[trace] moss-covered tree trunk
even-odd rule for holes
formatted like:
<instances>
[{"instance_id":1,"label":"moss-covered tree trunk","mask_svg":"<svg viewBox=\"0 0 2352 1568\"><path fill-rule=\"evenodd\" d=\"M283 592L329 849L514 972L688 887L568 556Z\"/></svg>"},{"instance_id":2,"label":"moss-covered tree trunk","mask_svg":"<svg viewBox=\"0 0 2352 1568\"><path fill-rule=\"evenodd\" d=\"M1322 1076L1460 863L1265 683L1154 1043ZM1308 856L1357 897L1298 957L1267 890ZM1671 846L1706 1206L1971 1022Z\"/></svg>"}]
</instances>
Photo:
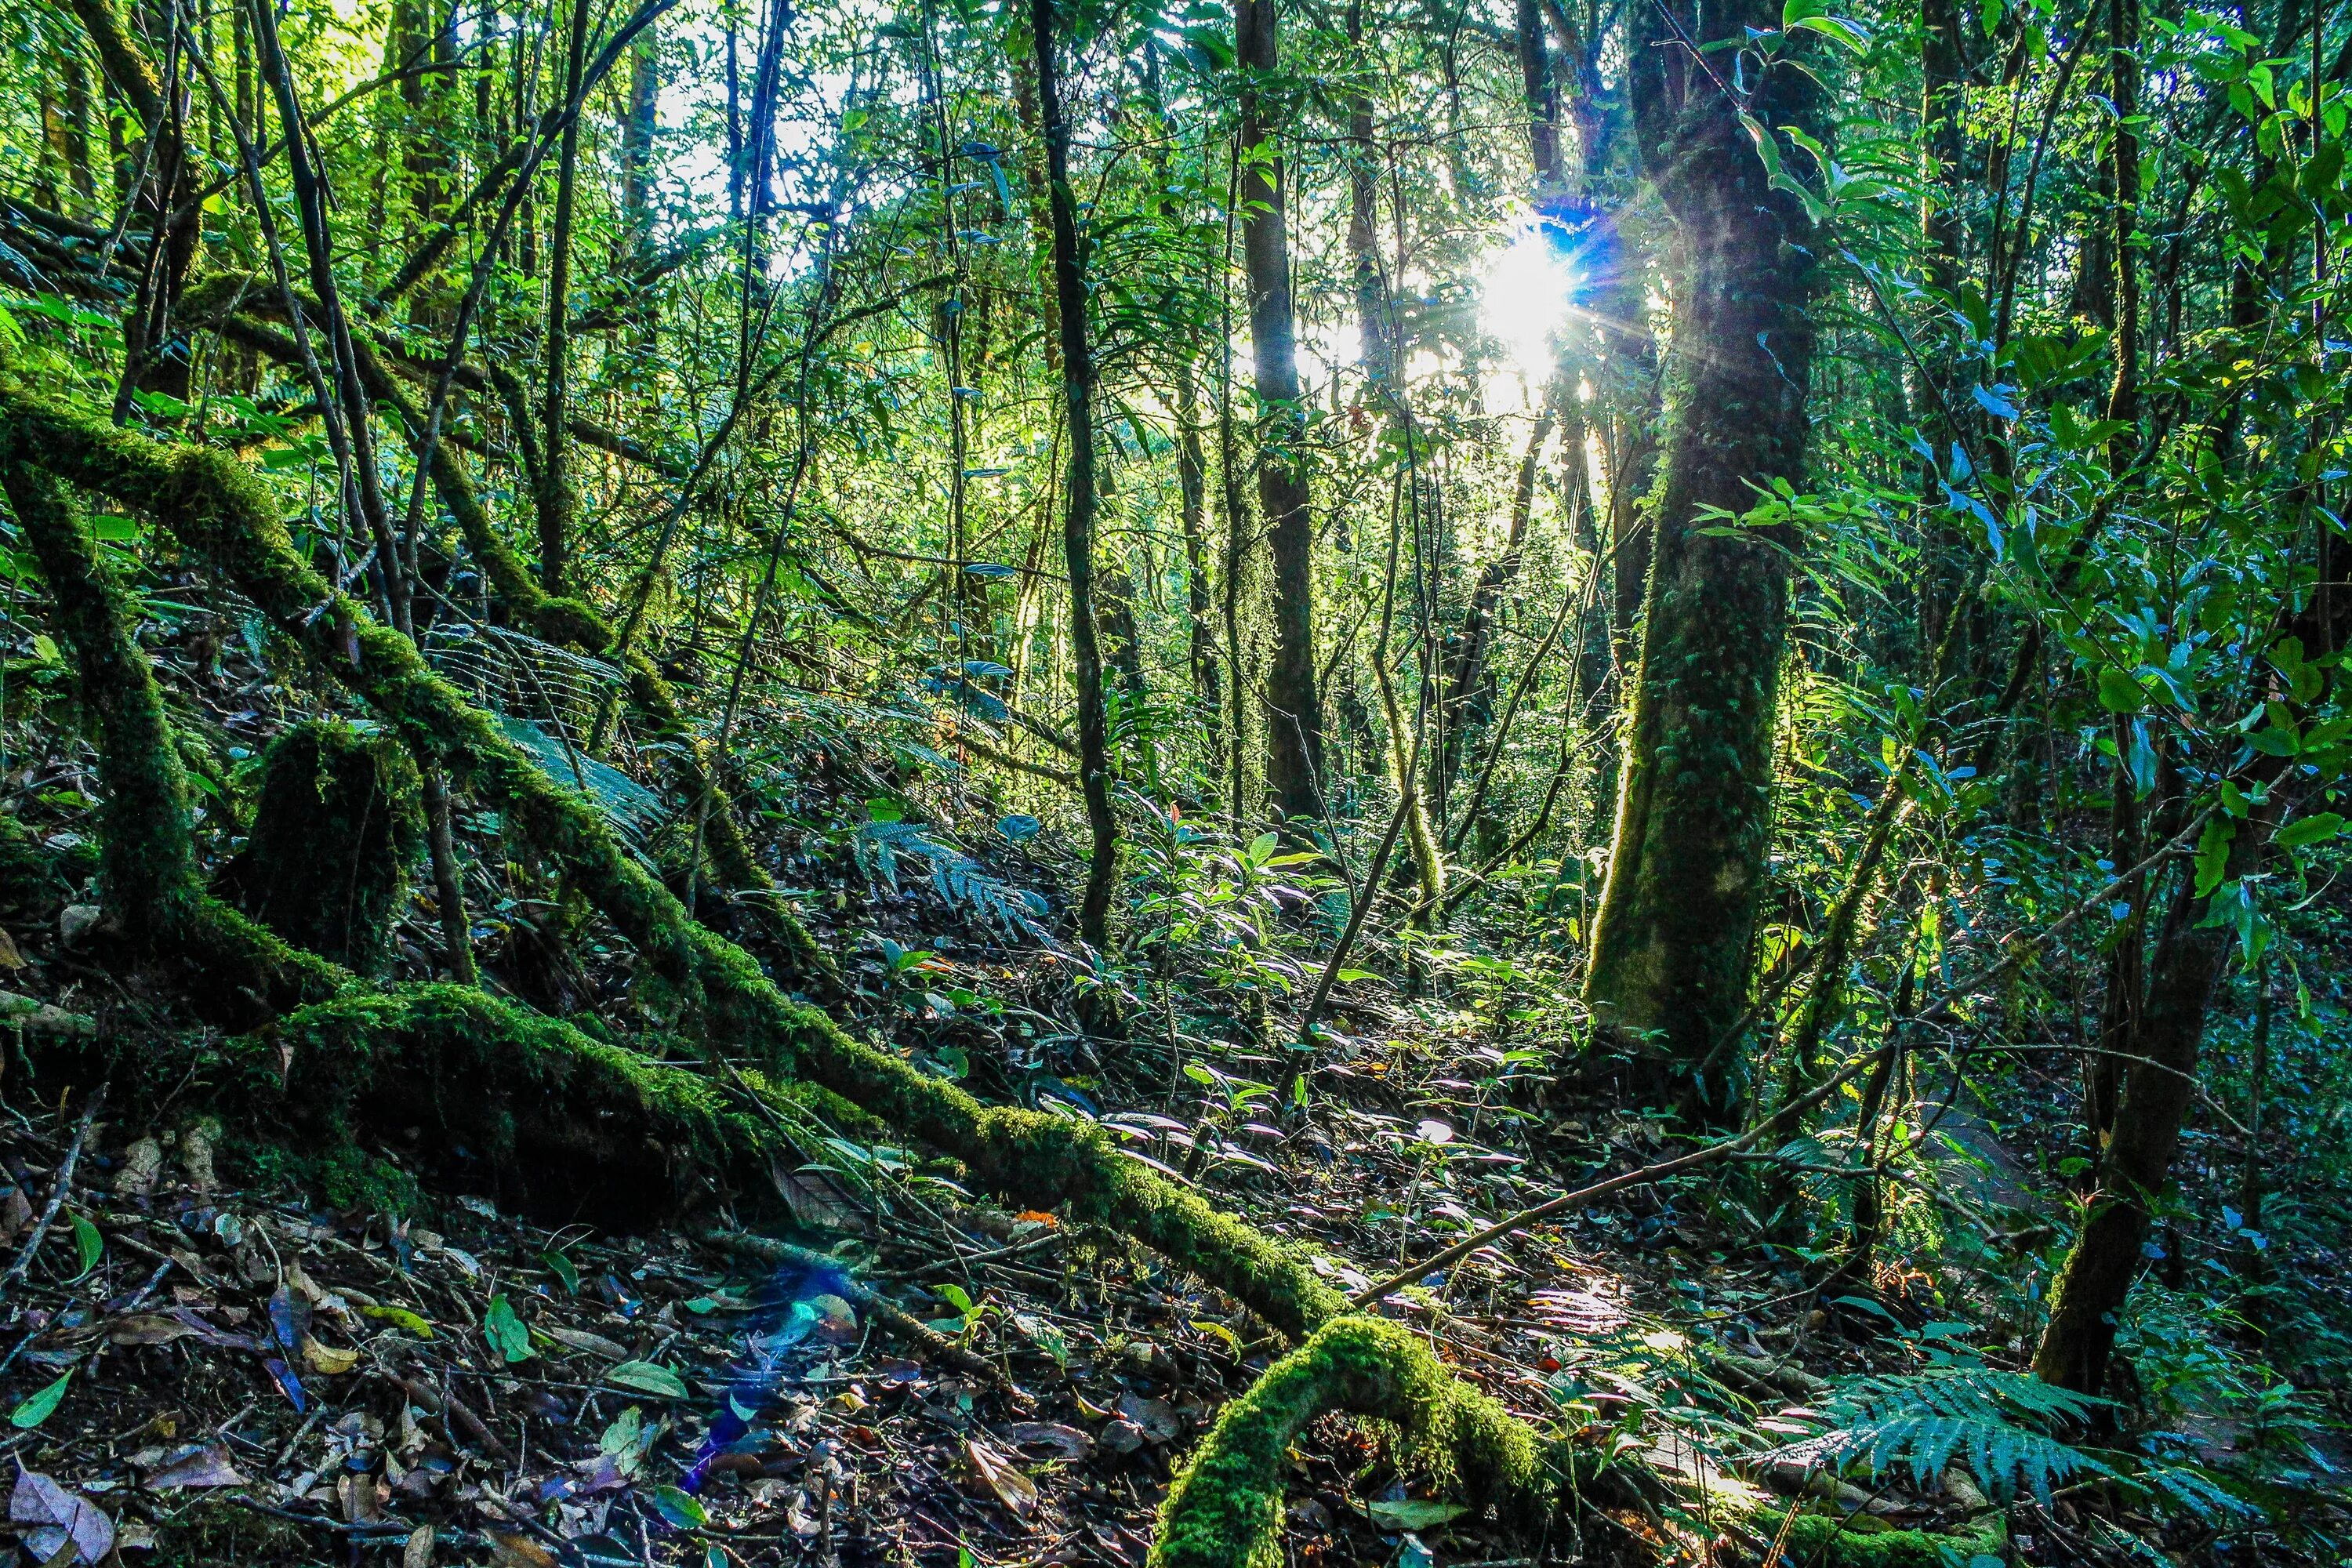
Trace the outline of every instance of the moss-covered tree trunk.
<instances>
[{"instance_id":1,"label":"moss-covered tree trunk","mask_svg":"<svg viewBox=\"0 0 2352 1568\"><path fill-rule=\"evenodd\" d=\"M1674 372L1664 449L1651 504L1656 552L1607 883L1596 925L1587 995L1603 1026L1638 1048L1653 1089L1717 1115L1735 1102L1724 1073L1699 1082L1696 1072L1743 1010L1749 944L1769 833L1771 726L1786 620L1787 540L1772 530L1718 531L1713 510L1746 514L1760 485L1799 475L1807 441L1806 393L1812 347L1811 226L1793 197L1777 189L1710 60L1664 38L1646 39L1634 52L1631 87L1643 160L1678 226ZM1776 64L1754 77L1748 122L1772 127L1814 123L1812 80L1792 63ZM1684 20L1701 45L1778 26L1780 11L1759 0L1743 0Z\"/></svg>"},{"instance_id":2,"label":"moss-covered tree trunk","mask_svg":"<svg viewBox=\"0 0 2352 1568\"><path fill-rule=\"evenodd\" d=\"M404 748L386 734L364 734L348 723L312 721L297 726L274 742L266 755L261 793L245 849L222 875L219 890L278 935L364 975L383 965L391 920L425 836L419 771Z\"/></svg>"},{"instance_id":3,"label":"moss-covered tree trunk","mask_svg":"<svg viewBox=\"0 0 2352 1568\"><path fill-rule=\"evenodd\" d=\"M1242 72L1240 201L1257 400L1265 421L1257 485L1273 569L1274 627L1272 657L1266 672L1267 793L1286 816L1320 817L1323 725L1315 650L1312 517L1287 247L1285 178L1273 117L1278 112L1268 78L1279 68L1275 0L1235 0L1236 50Z\"/></svg>"}]
</instances>

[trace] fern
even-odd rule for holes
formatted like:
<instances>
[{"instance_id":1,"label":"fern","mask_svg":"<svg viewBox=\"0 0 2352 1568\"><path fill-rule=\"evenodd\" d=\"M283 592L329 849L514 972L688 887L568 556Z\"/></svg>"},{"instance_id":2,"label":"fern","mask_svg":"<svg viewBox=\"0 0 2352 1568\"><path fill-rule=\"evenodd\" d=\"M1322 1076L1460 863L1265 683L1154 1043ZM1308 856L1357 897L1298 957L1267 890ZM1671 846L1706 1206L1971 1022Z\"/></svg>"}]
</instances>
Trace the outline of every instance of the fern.
<instances>
[{"instance_id":1,"label":"fern","mask_svg":"<svg viewBox=\"0 0 2352 1568\"><path fill-rule=\"evenodd\" d=\"M1035 893L1015 888L996 878L971 856L926 836L919 826L902 822L872 821L859 826L850 839L853 856L870 882L901 891L898 861L908 855L929 863L930 884L947 904L968 908L1009 940L1033 939L1052 947L1054 939L1039 921L1048 911L1045 900Z\"/></svg>"},{"instance_id":2,"label":"fern","mask_svg":"<svg viewBox=\"0 0 2352 1568\"><path fill-rule=\"evenodd\" d=\"M492 715L504 732L547 776L562 787L579 789L618 832L631 845L637 847L664 816L660 798L613 766L580 752L530 721L496 712Z\"/></svg>"},{"instance_id":3,"label":"fern","mask_svg":"<svg viewBox=\"0 0 2352 1568\"><path fill-rule=\"evenodd\" d=\"M2011 1495L2024 1489L2047 1501L2054 1486L2082 1475L2114 1475L2109 1464L2050 1435L2050 1427L2080 1423L2104 1403L2019 1373L1974 1365L1949 1365L1907 1374L1849 1379L1817 1409L1786 1411L1775 1425L1783 1430L1820 1429L1761 1456L1766 1460L1792 1460L1837 1471L1855 1468L1872 1478L1901 1467L1921 1486L1934 1485L1951 1462L1963 1463L1990 1495Z\"/></svg>"}]
</instances>

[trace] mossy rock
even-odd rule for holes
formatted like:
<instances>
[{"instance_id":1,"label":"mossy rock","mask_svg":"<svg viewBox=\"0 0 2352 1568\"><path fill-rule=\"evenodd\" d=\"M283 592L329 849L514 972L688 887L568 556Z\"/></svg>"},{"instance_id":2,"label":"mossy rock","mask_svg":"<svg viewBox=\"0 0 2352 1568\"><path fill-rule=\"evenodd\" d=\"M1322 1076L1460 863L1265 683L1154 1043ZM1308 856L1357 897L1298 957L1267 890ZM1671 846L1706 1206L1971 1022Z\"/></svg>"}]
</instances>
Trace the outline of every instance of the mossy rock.
<instances>
[{"instance_id":1,"label":"mossy rock","mask_svg":"<svg viewBox=\"0 0 2352 1568\"><path fill-rule=\"evenodd\" d=\"M222 873L221 894L285 940L364 974L378 971L383 962L391 920L425 840L419 776L413 760L395 739L338 721L310 721L289 731L266 752L253 828L246 847Z\"/></svg>"}]
</instances>

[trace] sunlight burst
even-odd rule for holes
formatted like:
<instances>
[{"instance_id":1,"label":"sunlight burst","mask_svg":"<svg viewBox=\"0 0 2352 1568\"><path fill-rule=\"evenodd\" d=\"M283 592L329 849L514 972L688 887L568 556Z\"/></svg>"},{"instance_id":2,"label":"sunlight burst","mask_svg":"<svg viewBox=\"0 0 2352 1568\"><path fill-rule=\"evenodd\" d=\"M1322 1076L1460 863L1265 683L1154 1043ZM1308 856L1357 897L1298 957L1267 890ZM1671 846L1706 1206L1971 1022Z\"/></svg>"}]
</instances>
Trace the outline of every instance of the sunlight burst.
<instances>
[{"instance_id":1,"label":"sunlight burst","mask_svg":"<svg viewBox=\"0 0 2352 1568\"><path fill-rule=\"evenodd\" d=\"M1509 244L1494 254L1480 281L1480 317L1483 329L1503 344L1515 369L1532 383L1550 375L1558 356L1554 342L1571 308L1579 274L1569 258L1561 253L1555 233L1545 224L1531 221L1519 228Z\"/></svg>"}]
</instances>

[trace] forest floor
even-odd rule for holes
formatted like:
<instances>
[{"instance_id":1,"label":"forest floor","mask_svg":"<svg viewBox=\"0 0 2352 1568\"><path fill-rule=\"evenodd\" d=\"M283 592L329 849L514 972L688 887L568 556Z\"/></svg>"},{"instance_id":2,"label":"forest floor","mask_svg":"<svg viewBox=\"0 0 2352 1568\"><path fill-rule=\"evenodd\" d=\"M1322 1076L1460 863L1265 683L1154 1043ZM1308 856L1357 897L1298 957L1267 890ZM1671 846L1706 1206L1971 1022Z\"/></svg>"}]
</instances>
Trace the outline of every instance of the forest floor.
<instances>
[{"instance_id":1,"label":"forest floor","mask_svg":"<svg viewBox=\"0 0 2352 1568\"><path fill-rule=\"evenodd\" d=\"M221 1187L206 1144L110 1146L69 1112L13 1117L15 1191L0 1206L13 1255L75 1152L71 1187L15 1306L0 1391L22 1427L0 1445L16 1465L12 1517L37 1560L109 1534L129 1563L751 1563L950 1568L1079 1563L1142 1568L1173 1464L1278 1349L1232 1307L1123 1247L1052 1221L929 1202L909 1187L875 1203L814 1170L779 1174L803 1243L838 1247L852 1283L761 1259L721 1228L622 1237L542 1226L460 1196L428 1224L310 1208L296 1193ZM1640 1447L1662 1472L1737 1485L1715 1469L1726 1426L1803 1398L1807 1375L1916 1363L1918 1334L1859 1335L1816 1309L1803 1273L1687 1205L1637 1188L1622 1203L1518 1236L1386 1304L1431 1333L1446 1359L1521 1412ZM1479 1147L1438 1119L1325 1102L1303 1131L1202 1173L1213 1196L1321 1255L1340 1283L1432 1247L1430 1223L1506 1211L1545 1192L1520 1155ZM1704 1548L1704 1519L1592 1518L1532 1559L1411 1489L1361 1433L1328 1422L1297 1454L1286 1546L1293 1563L1505 1568L1608 1557L1632 1536ZM1555 1110L1540 1125L1549 1163L1590 1171L1646 1163L1664 1144L1645 1121ZM2084 1523L2067 1500L2018 1514L2013 1542L2028 1561L2071 1562L2059 1541ZM913 1347L846 1300L874 1291L954 1339L957 1352ZM1951 1517L1952 1500L1886 1491L1856 1510L1857 1529ZM1911 1329L1932 1318L1933 1280L1882 1280Z\"/></svg>"}]
</instances>

